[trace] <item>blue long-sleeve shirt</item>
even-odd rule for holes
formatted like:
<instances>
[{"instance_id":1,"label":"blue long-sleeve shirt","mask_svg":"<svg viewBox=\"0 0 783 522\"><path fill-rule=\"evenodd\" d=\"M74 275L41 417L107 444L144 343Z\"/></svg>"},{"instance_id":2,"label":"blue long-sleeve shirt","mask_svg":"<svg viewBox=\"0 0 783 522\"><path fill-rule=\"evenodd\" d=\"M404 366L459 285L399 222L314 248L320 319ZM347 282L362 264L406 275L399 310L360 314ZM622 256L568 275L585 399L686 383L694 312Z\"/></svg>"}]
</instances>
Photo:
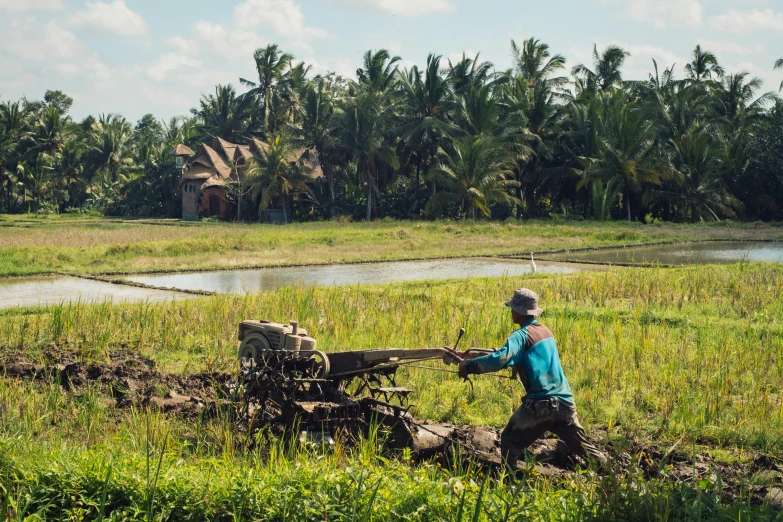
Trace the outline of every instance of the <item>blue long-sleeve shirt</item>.
<instances>
[{"instance_id":1,"label":"blue long-sleeve shirt","mask_svg":"<svg viewBox=\"0 0 783 522\"><path fill-rule=\"evenodd\" d=\"M563 372L553 334L547 327L532 319L511 334L503 347L493 353L475 359L464 361L468 374L480 374L499 371L514 365L527 393L527 397L534 398L555 397L564 403L574 405L573 396L568 382Z\"/></svg>"}]
</instances>

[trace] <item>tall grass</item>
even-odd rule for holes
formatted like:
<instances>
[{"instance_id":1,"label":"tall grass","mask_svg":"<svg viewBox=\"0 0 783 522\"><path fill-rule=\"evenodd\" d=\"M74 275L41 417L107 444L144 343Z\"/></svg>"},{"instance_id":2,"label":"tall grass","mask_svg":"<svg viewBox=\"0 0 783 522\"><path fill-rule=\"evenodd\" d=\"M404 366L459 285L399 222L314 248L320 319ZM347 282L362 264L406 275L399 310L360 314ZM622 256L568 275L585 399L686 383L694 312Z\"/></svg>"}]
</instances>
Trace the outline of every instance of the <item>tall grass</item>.
<instances>
[{"instance_id":1,"label":"tall grass","mask_svg":"<svg viewBox=\"0 0 783 522\"><path fill-rule=\"evenodd\" d=\"M122 347L141 352L174 373L219 369L234 371L237 322L248 318L296 319L318 339L320 348L328 352L383 347L426 347L452 343L460 326L467 328L464 345L499 347L513 327L503 303L516 286L526 285L539 290L546 313L542 320L555 332L567 374L585 420L619 434L627 432L702 439L716 444L748 446L763 449L783 449L783 339L780 322L783 317L783 269L773 265L738 265L727 267L622 270L614 272L387 285L378 287L288 288L272 293L244 296L221 296L159 304L113 305L62 305L36 311L0 313L0 345L27 351L33 357L47 342L70 347L85 357L107 358L109 351ZM504 424L522 391L514 382L478 377L472 396L456 377L414 368L401 371L405 384L415 389L416 414L441 421Z\"/></svg>"},{"instance_id":2,"label":"tall grass","mask_svg":"<svg viewBox=\"0 0 783 522\"><path fill-rule=\"evenodd\" d=\"M236 323L247 318L298 319L326 351L392 347L442 346L453 342L460 326L467 330L463 346L499 346L513 327L503 303L516 286L536 288L546 311L542 321L554 331L582 418L594 436L623 449L629 440L645 439L705 445L738 459L745 450L783 451L783 331L783 268L776 265L746 264L721 267L622 270L613 272L328 288L287 288L272 293L247 296L221 296L159 304L77 304L0 313L0 346L36 361L52 342L87 359L102 361L115 349L138 351L171 372L192 373L207 370L236 370ZM375 436L353 450L340 447L331 452L274 445L247 450L227 417L191 422L156 413L113 409L94 388L75 395L64 394L58 385L0 379L0 506L10 520L122 519L127 520L571 520L633 520L770 519L771 513L745 499L726 505L717 486L672 485L634 475L598 477L588 474L563 482L531 476L528 482L510 482L502 476L485 481L482 470L458 460L450 470L428 463L415 466L381 451ZM415 415L441 421L503 425L522 394L521 386L511 381L477 377L472 392L453 375L413 368L400 371L400 384L414 388Z\"/></svg>"},{"instance_id":3,"label":"tall grass","mask_svg":"<svg viewBox=\"0 0 783 522\"><path fill-rule=\"evenodd\" d=\"M537 222L510 220L503 222L416 222L387 220L371 223L342 224L329 222L303 223L288 226L231 224L194 224L168 221L64 220L11 220L7 226L0 226L0 276L41 274L54 272L85 273L131 272L194 269L233 266L329 263L336 262L488 255L693 239L728 239L725 227L708 225L642 225L638 223L581 223L549 221ZM740 239L756 239L783 238L783 229L772 226L742 225L733 234Z\"/></svg>"}]
</instances>

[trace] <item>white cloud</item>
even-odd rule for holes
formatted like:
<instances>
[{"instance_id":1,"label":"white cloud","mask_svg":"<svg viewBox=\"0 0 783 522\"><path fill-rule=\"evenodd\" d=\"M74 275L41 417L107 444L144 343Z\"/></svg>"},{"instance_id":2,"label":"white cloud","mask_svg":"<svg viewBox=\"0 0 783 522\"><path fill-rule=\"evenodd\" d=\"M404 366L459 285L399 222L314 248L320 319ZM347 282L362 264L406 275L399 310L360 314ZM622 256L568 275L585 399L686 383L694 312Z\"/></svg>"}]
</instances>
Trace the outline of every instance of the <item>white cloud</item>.
<instances>
[{"instance_id":1,"label":"white cloud","mask_svg":"<svg viewBox=\"0 0 783 522\"><path fill-rule=\"evenodd\" d=\"M186 39L180 36L174 36L167 39L166 42L173 47L175 47L181 54L190 56L194 56L198 54L199 50L198 44L195 41Z\"/></svg>"},{"instance_id":2,"label":"white cloud","mask_svg":"<svg viewBox=\"0 0 783 522\"><path fill-rule=\"evenodd\" d=\"M723 54L750 55L759 54L764 51L764 46L758 43L748 44L741 44L730 40L718 41L702 39L699 39L697 43L704 49L719 55Z\"/></svg>"},{"instance_id":3,"label":"white cloud","mask_svg":"<svg viewBox=\"0 0 783 522\"><path fill-rule=\"evenodd\" d=\"M112 3L96 2L86 2L86 9L76 13L70 18L70 22L77 27L85 27L126 36L135 36L148 34L149 30L147 23L139 14L133 11L126 5L124 0L116 0Z\"/></svg>"},{"instance_id":4,"label":"white cloud","mask_svg":"<svg viewBox=\"0 0 783 522\"><path fill-rule=\"evenodd\" d=\"M298 39L306 41L312 38L320 38L328 36L328 32L321 28L306 26L304 17L298 5L291 0L247 0L235 8L235 22L238 28L251 29L261 27L270 27L279 35Z\"/></svg>"},{"instance_id":5,"label":"white cloud","mask_svg":"<svg viewBox=\"0 0 783 522\"><path fill-rule=\"evenodd\" d=\"M672 26L677 27L695 27L701 25L703 8L700 0L599 0L603 3L610 3L615 4L622 3L625 7L625 15L631 19L650 22L656 27L662 29Z\"/></svg>"},{"instance_id":6,"label":"white cloud","mask_svg":"<svg viewBox=\"0 0 783 522\"><path fill-rule=\"evenodd\" d=\"M151 79L158 82L164 81L170 72L184 68L197 69L201 67L201 62L195 59L179 53L164 53L154 62L145 68L147 76Z\"/></svg>"},{"instance_id":7,"label":"white cloud","mask_svg":"<svg viewBox=\"0 0 783 522\"><path fill-rule=\"evenodd\" d=\"M191 33L198 46L203 52L216 55L227 61L245 61L252 60L253 53L257 48L266 45L267 41L259 35L251 31L235 29L221 24L199 21L192 26Z\"/></svg>"},{"instance_id":8,"label":"white cloud","mask_svg":"<svg viewBox=\"0 0 783 522\"><path fill-rule=\"evenodd\" d=\"M5 30L4 38L0 39L0 43L8 54L30 61L48 61L52 59L64 60L73 59L84 52L84 48L75 35L66 29L60 27L56 21L50 20L42 29L34 27L31 21L26 23L15 23Z\"/></svg>"},{"instance_id":9,"label":"white cloud","mask_svg":"<svg viewBox=\"0 0 783 522\"><path fill-rule=\"evenodd\" d=\"M327 60L323 61L312 57L308 57L301 61L312 67L311 68L311 74L319 74L323 75L330 72L333 72L342 77L348 79L355 79L355 72L358 66L353 60L347 59Z\"/></svg>"},{"instance_id":10,"label":"white cloud","mask_svg":"<svg viewBox=\"0 0 783 522\"><path fill-rule=\"evenodd\" d=\"M63 6L63 0L0 0L0 12L19 13L19 12L45 10L60 10Z\"/></svg>"},{"instance_id":11,"label":"white cloud","mask_svg":"<svg viewBox=\"0 0 783 522\"><path fill-rule=\"evenodd\" d=\"M755 9L747 11L729 10L726 13L712 17L708 21L708 25L713 29L727 32L735 34L744 34L760 30L783 30L783 13L768 8L763 10Z\"/></svg>"},{"instance_id":12,"label":"white cloud","mask_svg":"<svg viewBox=\"0 0 783 522\"><path fill-rule=\"evenodd\" d=\"M363 8L369 8L394 15L413 17L431 13L444 13L454 11L455 7L451 0L335 0L336 4L346 7Z\"/></svg>"}]
</instances>

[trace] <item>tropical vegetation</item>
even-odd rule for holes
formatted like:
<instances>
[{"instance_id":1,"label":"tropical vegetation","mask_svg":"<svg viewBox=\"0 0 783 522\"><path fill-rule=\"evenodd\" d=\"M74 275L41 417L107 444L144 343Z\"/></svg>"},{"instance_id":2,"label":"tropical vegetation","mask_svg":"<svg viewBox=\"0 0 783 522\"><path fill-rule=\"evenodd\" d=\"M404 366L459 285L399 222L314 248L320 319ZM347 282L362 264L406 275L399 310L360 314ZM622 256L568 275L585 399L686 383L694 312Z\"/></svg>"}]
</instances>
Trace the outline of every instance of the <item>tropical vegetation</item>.
<instances>
[{"instance_id":1,"label":"tropical vegetation","mask_svg":"<svg viewBox=\"0 0 783 522\"><path fill-rule=\"evenodd\" d=\"M697 45L680 76L674 66L660 67L654 60L647 80L627 80L622 68L630 53L619 46L594 47L591 63L570 66L544 42L534 39L511 43L512 68L499 70L476 54L452 61L431 53L422 67L401 68L399 58L384 50L368 51L354 78L312 74L309 66L273 44L254 52L254 74L240 80L244 93L229 85L218 85L186 116L162 122L149 113L135 124L116 114L90 116L78 122L69 115L72 99L60 91L47 91L42 101L26 99L0 102L0 213L92 212L120 216L179 216L178 175L168 151L181 142L194 148L217 137L241 144L256 138L287 150L310 149L317 154L324 176L312 184L290 169L270 168L255 167L252 182L229 192L251 203L239 217L252 220L278 196L296 194L294 219L328 219L339 215L368 220L380 218L546 218L555 214L577 219L693 222L707 220L780 220L783 214L783 106L776 92L764 92L761 80L744 72L728 73L714 53Z\"/></svg>"}]
</instances>

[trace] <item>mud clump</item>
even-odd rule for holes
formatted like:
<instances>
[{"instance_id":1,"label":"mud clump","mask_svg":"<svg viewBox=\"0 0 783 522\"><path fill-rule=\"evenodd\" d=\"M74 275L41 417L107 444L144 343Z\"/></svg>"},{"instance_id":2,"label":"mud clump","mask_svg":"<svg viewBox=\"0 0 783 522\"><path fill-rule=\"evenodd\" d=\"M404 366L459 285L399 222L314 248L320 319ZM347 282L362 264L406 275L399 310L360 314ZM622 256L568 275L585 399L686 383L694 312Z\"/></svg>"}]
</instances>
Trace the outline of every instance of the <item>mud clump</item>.
<instances>
[{"instance_id":1,"label":"mud clump","mask_svg":"<svg viewBox=\"0 0 783 522\"><path fill-rule=\"evenodd\" d=\"M198 414L214 405L217 399L228 397L236 386L236 377L222 373L205 373L187 376L179 376L159 371L152 360L127 351L116 351L111 353L105 362L82 361L75 354L55 347L44 349L43 358L45 364L14 360L14 354L6 354L0 358L0 375L9 378L58 383L65 391L77 394L92 391L99 393L107 398L106 402L119 408L136 407L157 409L167 413L180 413L187 416Z\"/></svg>"}]
</instances>

